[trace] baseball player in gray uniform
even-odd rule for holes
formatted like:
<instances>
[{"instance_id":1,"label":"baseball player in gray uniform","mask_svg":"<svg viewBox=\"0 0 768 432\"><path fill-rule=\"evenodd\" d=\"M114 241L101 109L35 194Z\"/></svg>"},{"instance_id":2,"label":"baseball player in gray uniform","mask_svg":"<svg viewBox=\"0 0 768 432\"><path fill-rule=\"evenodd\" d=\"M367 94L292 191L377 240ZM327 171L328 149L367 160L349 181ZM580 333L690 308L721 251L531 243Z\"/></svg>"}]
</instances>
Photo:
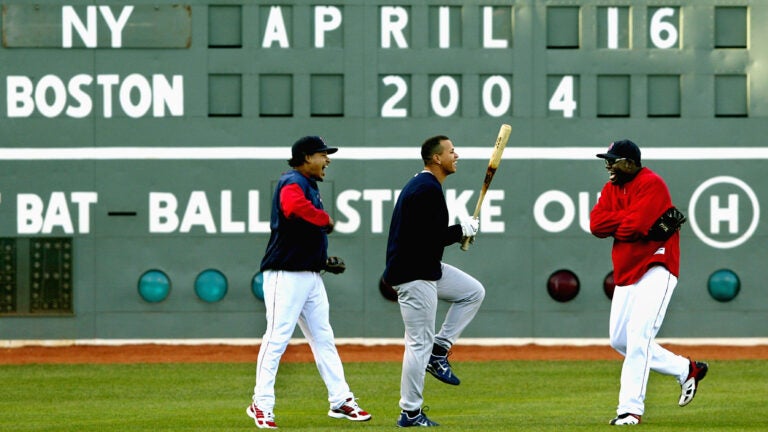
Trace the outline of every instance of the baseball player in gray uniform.
<instances>
[{"instance_id":1,"label":"baseball player in gray uniform","mask_svg":"<svg viewBox=\"0 0 768 432\"><path fill-rule=\"evenodd\" d=\"M479 281L457 268L441 262L445 246L476 236L479 226L478 219L468 219L459 224L450 226L447 206L442 187L445 177L456 172L458 156L451 141L447 136L439 135L426 140L420 149L425 169L412 178L401 191L395 206L390 226L383 279L396 290L405 329L405 349L401 379L400 402L401 412L397 423L398 427L425 426L438 426L422 412L424 379L427 371L446 384L457 385L461 382L454 374L447 358L450 348L477 313L486 292ZM436 336L435 327L438 299L452 303Z\"/></svg>"}]
</instances>

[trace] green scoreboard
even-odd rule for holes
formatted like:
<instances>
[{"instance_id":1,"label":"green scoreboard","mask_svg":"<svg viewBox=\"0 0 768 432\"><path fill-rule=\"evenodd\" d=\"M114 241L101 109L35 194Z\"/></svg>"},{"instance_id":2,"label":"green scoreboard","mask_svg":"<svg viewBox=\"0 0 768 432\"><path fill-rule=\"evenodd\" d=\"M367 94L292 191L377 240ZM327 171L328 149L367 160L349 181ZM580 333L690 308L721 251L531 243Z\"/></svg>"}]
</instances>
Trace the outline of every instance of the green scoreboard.
<instances>
[{"instance_id":1,"label":"green scoreboard","mask_svg":"<svg viewBox=\"0 0 768 432\"><path fill-rule=\"evenodd\" d=\"M270 199L278 176L287 169L291 143L303 135L320 135L337 148L321 188L325 205L337 223L328 251L348 262L344 275L325 275L335 333L344 338L399 338L403 332L399 309L380 283L391 211L400 189L422 166L418 146L436 133L450 136L460 157L458 171L443 184L453 221L472 212L499 126L510 123L513 134L481 212L481 231L469 251L447 247L444 259L477 277L487 289L485 304L464 336L486 338L606 338L611 286L610 242L590 235L588 215L608 175L597 157L615 139L629 138L641 146L644 164L665 177L675 203L690 219L681 232L681 275L661 336L695 338L765 337L768 294L761 269L768 257L760 207L768 193L768 183L762 175L768 154L768 4L761 0L636 0L334 1L191 1L187 3L43 0L35 2L0 2L0 336L3 340L260 338L265 324L259 265L269 234Z\"/></svg>"}]
</instances>

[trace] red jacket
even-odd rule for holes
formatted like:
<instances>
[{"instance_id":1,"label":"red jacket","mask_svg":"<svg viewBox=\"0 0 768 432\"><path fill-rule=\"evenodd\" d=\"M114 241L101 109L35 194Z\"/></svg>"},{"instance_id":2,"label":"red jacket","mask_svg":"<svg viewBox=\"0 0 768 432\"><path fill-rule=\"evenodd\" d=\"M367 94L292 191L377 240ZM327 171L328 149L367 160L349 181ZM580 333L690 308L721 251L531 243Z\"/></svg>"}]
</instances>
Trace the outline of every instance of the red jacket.
<instances>
[{"instance_id":1,"label":"red jacket","mask_svg":"<svg viewBox=\"0 0 768 432\"><path fill-rule=\"evenodd\" d=\"M622 185L615 185L609 182L603 187L600 198L590 213L590 227L592 234L600 238L614 237L612 256L615 284L620 286L633 285L654 265L664 265L674 276L679 277L680 250L679 245L679 232L665 241L651 241L643 239L654 223L672 204L670 193L663 179L649 168L641 168L634 179Z\"/></svg>"}]
</instances>

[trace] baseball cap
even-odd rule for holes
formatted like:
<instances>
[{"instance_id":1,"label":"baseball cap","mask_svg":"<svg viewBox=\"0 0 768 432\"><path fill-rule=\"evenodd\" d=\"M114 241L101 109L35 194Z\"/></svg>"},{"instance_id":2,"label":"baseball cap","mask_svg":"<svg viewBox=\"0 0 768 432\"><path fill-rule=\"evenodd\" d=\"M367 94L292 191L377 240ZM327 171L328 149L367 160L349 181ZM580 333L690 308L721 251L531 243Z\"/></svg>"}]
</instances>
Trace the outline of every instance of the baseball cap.
<instances>
[{"instance_id":1,"label":"baseball cap","mask_svg":"<svg viewBox=\"0 0 768 432\"><path fill-rule=\"evenodd\" d=\"M641 162L641 153L639 148L633 141L626 139L614 141L609 146L606 152L595 155L599 158L608 159L619 159L624 158L633 160L639 165Z\"/></svg>"},{"instance_id":2,"label":"baseball cap","mask_svg":"<svg viewBox=\"0 0 768 432\"><path fill-rule=\"evenodd\" d=\"M304 160L304 156L324 151L330 154L337 152L339 148L332 147L328 147L322 138L318 136L304 136L296 141L292 146L292 159L289 161L293 167L295 162L299 166Z\"/></svg>"}]
</instances>

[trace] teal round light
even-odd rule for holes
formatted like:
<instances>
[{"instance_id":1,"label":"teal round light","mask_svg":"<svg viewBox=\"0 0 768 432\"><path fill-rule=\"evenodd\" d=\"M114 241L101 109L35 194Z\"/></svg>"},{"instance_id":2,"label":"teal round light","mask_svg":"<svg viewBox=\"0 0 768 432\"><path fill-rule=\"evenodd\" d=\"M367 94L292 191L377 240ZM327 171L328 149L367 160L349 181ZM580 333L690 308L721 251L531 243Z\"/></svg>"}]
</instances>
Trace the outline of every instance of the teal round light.
<instances>
[{"instance_id":1,"label":"teal round light","mask_svg":"<svg viewBox=\"0 0 768 432\"><path fill-rule=\"evenodd\" d=\"M263 281L263 274L260 272L253 277L252 282L252 291L254 296L260 300L264 302Z\"/></svg>"},{"instance_id":2,"label":"teal round light","mask_svg":"<svg viewBox=\"0 0 768 432\"><path fill-rule=\"evenodd\" d=\"M711 274L708 281L708 290L711 297L720 302L727 302L733 300L738 294L740 290L740 281L738 276L733 271L726 269L720 269Z\"/></svg>"},{"instance_id":3,"label":"teal round light","mask_svg":"<svg viewBox=\"0 0 768 432\"><path fill-rule=\"evenodd\" d=\"M166 299L169 295L171 286L170 281L166 274L159 270L150 270L141 275L138 282L138 290L139 294L144 301L151 303L157 303Z\"/></svg>"},{"instance_id":4,"label":"teal round light","mask_svg":"<svg viewBox=\"0 0 768 432\"><path fill-rule=\"evenodd\" d=\"M228 284L225 276L220 271L212 269L208 269L200 273L195 280L195 291L198 297L202 300L209 303L214 303L223 299L227 292L228 288Z\"/></svg>"}]
</instances>

